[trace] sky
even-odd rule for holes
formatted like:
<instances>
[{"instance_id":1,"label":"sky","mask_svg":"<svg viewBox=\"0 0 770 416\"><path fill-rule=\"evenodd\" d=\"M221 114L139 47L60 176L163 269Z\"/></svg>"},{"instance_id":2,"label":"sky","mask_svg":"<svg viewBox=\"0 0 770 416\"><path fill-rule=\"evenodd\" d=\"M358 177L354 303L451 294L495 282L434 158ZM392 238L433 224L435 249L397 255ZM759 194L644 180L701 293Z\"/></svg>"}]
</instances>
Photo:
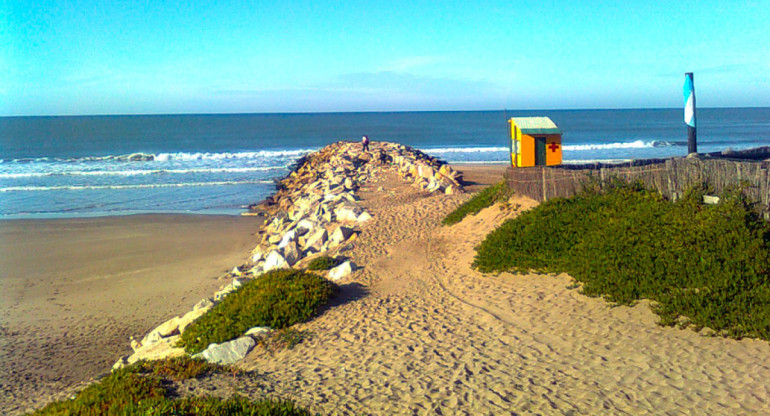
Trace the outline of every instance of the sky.
<instances>
[{"instance_id":1,"label":"sky","mask_svg":"<svg viewBox=\"0 0 770 416\"><path fill-rule=\"evenodd\" d=\"M43 115L393 111L682 107L684 72L694 72L698 107L770 106L770 0L750 1L580 1L570 0L508 1L376 1L271 1L57 0L4 0L0 5L0 116Z\"/></svg>"}]
</instances>

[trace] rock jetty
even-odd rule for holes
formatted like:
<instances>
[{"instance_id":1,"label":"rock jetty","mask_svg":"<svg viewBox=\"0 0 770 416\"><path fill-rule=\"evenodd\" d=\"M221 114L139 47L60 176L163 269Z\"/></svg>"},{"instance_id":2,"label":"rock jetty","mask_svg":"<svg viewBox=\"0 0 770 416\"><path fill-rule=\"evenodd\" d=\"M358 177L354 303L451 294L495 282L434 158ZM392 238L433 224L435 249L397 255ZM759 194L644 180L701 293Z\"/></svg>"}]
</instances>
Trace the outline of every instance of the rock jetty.
<instances>
[{"instance_id":1,"label":"rock jetty","mask_svg":"<svg viewBox=\"0 0 770 416\"><path fill-rule=\"evenodd\" d=\"M256 278L269 271L284 268L303 268L310 260L321 255L334 256L349 249L360 231L360 227L372 219L372 215L359 205L356 193L360 186L382 174L393 172L427 193L452 194L463 191L460 175L447 164L420 151L407 146L386 142L371 142L369 151L363 152L360 144L348 142L336 142L298 160L286 177L277 183L277 191L261 203L249 207L249 214L266 213L267 217L260 239L246 263L234 268L226 277L232 280L210 298L201 300L188 313L168 320L145 335L141 341L131 340L132 354L117 361L113 368L117 368L142 360L155 360L185 355L184 350L177 345L186 327L247 281ZM199 356L211 362L228 363L234 362L246 355L255 344L254 340L270 333L268 328L253 328L242 337L224 344L213 344ZM327 278L337 281L349 275L356 268L352 262L346 261L329 271Z\"/></svg>"}]
</instances>

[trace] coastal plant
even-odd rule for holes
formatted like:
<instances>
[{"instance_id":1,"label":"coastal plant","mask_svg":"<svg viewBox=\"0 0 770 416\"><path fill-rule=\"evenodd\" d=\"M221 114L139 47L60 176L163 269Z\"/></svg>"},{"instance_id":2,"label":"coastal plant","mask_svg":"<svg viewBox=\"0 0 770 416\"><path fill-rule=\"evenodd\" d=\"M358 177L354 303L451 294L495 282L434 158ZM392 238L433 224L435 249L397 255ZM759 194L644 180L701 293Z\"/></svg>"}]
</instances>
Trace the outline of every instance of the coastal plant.
<instances>
[{"instance_id":1,"label":"coastal plant","mask_svg":"<svg viewBox=\"0 0 770 416\"><path fill-rule=\"evenodd\" d=\"M486 188L476 194L470 199L459 206L442 220L442 225L452 225L460 222L464 218L469 215L475 215L483 209L489 207L498 202L504 202L508 200L512 194L512 190L507 185L506 181L501 182Z\"/></svg>"},{"instance_id":2,"label":"coastal plant","mask_svg":"<svg viewBox=\"0 0 770 416\"><path fill-rule=\"evenodd\" d=\"M324 278L315 274L297 270L284 270L272 271L264 274L258 279L251 280L232 293L187 327L181 337L181 344L190 355L204 350L210 343L221 343L238 337L254 326L265 326L276 329L286 328L294 324L307 321L316 315L329 300L336 290L336 285Z\"/></svg>"},{"instance_id":3,"label":"coastal plant","mask_svg":"<svg viewBox=\"0 0 770 416\"><path fill-rule=\"evenodd\" d=\"M131 371L140 374L155 374L171 380L178 381L195 378L205 375L216 373L232 373L232 369L226 366L210 363L202 359L192 358L188 356L183 356L162 360L140 361L129 367Z\"/></svg>"},{"instance_id":4,"label":"coastal plant","mask_svg":"<svg viewBox=\"0 0 770 416\"><path fill-rule=\"evenodd\" d=\"M603 189L589 188L574 197L553 199L501 225L478 246L474 266L482 272L514 271L565 272L581 283L582 292L591 296L602 296L610 302L629 304L643 298L655 300L654 311L660 315L660 323L664 325L685 324L695 328L708 327L723 335L739 338L749 336L770 340L770 225L760 217L739 189L724 191L717 205L706 205L702 202L706 187L698 186L691 189L679 201L671 202L638 183L628 184L616 181Z\"/></svg>"},{"instance_id":5,"label":"coastal plant","mask_svg":"<svg viewBox=\"0 0 770 416\"><path fill-rule=\"evenodd\" d=\"M140 363L115 371L97 383L88 387L76 395L74 399L52 403L32 414L38 416L62 416L66 415L95 416L107 415L134 416L188 415L205 416L225 415L238 416L255 415L296 416L304 416L312 414L287 400L272 400L250 401L237 395L226 400L212 397L190 397L175 400L164 368L186 367L196 361L188 359L186 361ZM217 371L225 368L219 365Z\"/></svg>"},{"instance_id":6,"label":"coastal plant","mask_svg":"<svg viewBox=\"0 0 770 416\"><path fill-rule=\"evenodd\" d=\"M308 270L315 271L319 271L328 270L338 265L338 260L328 256L321 256L315 258L309 262L306 268Z\"/></svg>"},{"instance_id":7,"label":"coastal plant","mask_svg":"<svg viewBox=\"0 0 770 416\"><path fill-rule=\"evenodd\" d=\"M266 337L261 338L260 341L264 348L269 351L275 351L285 349L291 350L297 345L310 338L312 334L309 330L300 330L293 328L285 328L273 332Z\"/></svg>"}]
</instances>

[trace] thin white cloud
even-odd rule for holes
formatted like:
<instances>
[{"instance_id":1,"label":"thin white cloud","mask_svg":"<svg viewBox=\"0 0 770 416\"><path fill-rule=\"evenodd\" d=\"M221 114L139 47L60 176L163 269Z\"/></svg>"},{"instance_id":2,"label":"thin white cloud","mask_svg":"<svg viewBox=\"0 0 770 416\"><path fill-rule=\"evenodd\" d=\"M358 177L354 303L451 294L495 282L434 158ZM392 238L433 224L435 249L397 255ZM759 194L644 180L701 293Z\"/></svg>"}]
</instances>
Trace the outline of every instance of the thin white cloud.
<instances>
[{"instance_id":1,"label":"thin white cloud","mask_svg":"<svg viewBox=\"0 0 770 416\"><path fill-rule=\"evenodd\" d=\"M411 57L406 57L391 61L378 68L377 67L377 72L408 72L417 69L441 63L444 59L438 56L413 56Z\"/></svg>"}]
</instances>

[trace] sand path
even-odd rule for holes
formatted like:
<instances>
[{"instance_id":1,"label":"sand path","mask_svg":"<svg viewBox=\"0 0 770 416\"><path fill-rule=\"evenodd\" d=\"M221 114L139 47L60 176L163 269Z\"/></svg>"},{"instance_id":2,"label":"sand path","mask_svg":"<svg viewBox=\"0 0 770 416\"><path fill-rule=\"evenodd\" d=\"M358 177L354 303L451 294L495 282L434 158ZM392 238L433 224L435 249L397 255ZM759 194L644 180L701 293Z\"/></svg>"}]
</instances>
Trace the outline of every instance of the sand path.
<instances>
[{"instance_id":1,"label":"sand path","mask_svg":"<svg viewBox=\"0 0 770 416\"><path fill-rule=\"evenodd\" d=\"M248 377L229 380L213 378L187 387L188 392L228 395L233 390L251 397L274 396L290 398L322 414L541 414L545 415L614 414L770 414L770 395L766 381L770 375L770 343L753 340L740 341L705 337L691 331L659 327L646 304L629 307L611 307L600 299L589 298L570 288L569 276L543 276L483 275L470 269L474 246L505 217L517 214L492 208L451 228L438 226L441 218L464 197L427 197L391 178L369 185L359 194L375 219L365 226L351 257L361 267L344 287L343 302L300 328L312 331L313 337L292 349L272 353L256 348L242 365L256 372ZM534 203L523 199L514 201L526 208ZM375 191L384 184L385 191Z\"/></svg>"}]
</instances>

